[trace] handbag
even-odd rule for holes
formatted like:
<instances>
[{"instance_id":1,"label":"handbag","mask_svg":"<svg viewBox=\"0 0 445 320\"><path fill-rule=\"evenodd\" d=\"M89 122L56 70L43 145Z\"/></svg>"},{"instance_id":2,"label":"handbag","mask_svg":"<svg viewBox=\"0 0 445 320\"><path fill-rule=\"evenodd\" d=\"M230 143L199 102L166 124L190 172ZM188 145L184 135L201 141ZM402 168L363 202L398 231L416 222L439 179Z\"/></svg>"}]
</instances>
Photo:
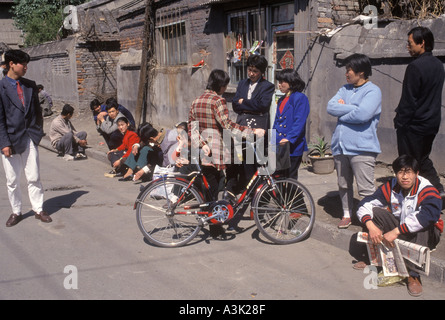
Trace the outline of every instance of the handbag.
<instances>
[{"instance_id":1,"label":"handbag","mask_svg":"<svg viewBox=\"0 0 445 320\"><path fill-rule=\"evenodd\" d=\"M291 167L290 154L290 144L288 140L287 142L286 142L282 144L278 144L276 147L276 171L279 171L288 169Z\"/></svg>"}]
</instances>

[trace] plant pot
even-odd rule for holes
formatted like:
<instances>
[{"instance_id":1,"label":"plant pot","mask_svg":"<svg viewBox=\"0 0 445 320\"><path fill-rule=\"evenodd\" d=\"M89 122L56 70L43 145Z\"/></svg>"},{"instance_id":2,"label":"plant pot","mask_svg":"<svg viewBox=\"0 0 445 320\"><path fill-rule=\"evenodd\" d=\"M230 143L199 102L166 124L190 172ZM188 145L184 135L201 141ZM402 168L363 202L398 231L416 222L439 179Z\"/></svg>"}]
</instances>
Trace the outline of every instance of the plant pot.
<instances>
[{"instance_id":1,"label":"plant pot","mask_svg":"<svg viewBox=\"0 0 445 320\"><path fill-rule=\"evenodd\" d=\"M325 157L321 157L316 155L308 155L309 158L311 162L313 170L314 173L319 174L329 174L333 172L335 168L334 161L334 159L332 155L326 155Z\"/></svg>"}]
</instances>

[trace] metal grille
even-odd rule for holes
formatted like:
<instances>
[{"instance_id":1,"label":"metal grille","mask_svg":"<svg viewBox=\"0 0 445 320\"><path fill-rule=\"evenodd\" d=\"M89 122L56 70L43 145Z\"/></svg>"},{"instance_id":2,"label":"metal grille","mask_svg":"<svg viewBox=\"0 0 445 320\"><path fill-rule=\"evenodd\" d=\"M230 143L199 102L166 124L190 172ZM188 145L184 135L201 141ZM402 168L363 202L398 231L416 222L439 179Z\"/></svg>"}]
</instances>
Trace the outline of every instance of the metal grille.
<instances>
[{"instance_id":1,"label":"metal grille","mask_svg":"<svg viewBox=\"0 0 445 320\"><path fill-rule=\"evenodd\" d=\"M187 64L187 50L186 29L185 20L182 20L181 13L181 8L174 8L172 9L161 10L158 14L157 22L158 42L159 63L164 66L171 66Z\"/></svg>"}]
</instances>

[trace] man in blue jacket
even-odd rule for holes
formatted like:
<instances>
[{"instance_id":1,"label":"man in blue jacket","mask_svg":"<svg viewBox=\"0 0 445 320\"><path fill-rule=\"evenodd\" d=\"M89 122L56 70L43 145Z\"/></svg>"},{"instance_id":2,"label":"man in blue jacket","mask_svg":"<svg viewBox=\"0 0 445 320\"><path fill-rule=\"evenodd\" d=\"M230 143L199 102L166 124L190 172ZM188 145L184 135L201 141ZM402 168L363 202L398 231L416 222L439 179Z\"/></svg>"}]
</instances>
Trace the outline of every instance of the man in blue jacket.
<instances>
[{"instance_id":1,"label":"man in blue jacket","mask_svg":"<svg viewBox=\"0 0 445 320\"><path fill-rule=\"evenodd\" d=\"M397 108L394 123L397 133L398 155L407 154L412 156L420 163L420 175L428 179L438 190L443 199L445 195L444 188L429 156L432 149L432 145L440 126L441 118L442 93L445 75L443 63L431 54L434 47L434 36L428 28L422 27L415 27L408 34L408 50L411 56L417 58L408 65L404 76L401 99Z\"/></svg>"},{"instance_id":2,"label":"man in blue jacket","mask_svg":"<svg viewBox=\"0 0 445 320\"><path fill-rule=\"evenodd\" d=\"M43 135L43 118L38 96L38 89L35 82L24 78L30 58L28 54L19 50L8 50L5 55L7 74L0 82L0 147L2 160L6 176L8 195L13 212L6 223L7 228L16 225L22 218L22 199L20 187L20 177L23 170L27 178L29 198L36 218L47 223L52 221L51 217L43 210L43 189L40 178L38 146Z\"/></svg>"}]
</instances>

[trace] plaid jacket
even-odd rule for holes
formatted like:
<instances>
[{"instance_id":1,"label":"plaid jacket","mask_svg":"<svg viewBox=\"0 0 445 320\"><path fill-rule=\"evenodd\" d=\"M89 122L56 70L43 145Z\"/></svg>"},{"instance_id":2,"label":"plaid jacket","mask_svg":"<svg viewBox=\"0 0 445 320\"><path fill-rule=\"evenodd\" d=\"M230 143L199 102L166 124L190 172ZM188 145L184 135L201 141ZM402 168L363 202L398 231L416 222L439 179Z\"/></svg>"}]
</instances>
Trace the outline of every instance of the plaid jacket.
<instances>
[{"instance_id":1,"label":"plaid jacket","mask_svg":"<svg viewBox=\"0 0 445 320\"><path fill-rule=\"evenodd\" d=\"M192 156L197 152L197 148L201 148L205 143L210 147L212 154L210 158L201 157L201 161L203 165L210 165L214 166L219 170L225 169L226 165L230 163L230 148L231 138L235 137L239 139L253 134L253 130L247 127L238 124L230 120L226 100L211 90L206 90L203 95L194 100L191 107L189 115L189 135L191 136L192 148Z\"/></svg>"}]
</instances>

